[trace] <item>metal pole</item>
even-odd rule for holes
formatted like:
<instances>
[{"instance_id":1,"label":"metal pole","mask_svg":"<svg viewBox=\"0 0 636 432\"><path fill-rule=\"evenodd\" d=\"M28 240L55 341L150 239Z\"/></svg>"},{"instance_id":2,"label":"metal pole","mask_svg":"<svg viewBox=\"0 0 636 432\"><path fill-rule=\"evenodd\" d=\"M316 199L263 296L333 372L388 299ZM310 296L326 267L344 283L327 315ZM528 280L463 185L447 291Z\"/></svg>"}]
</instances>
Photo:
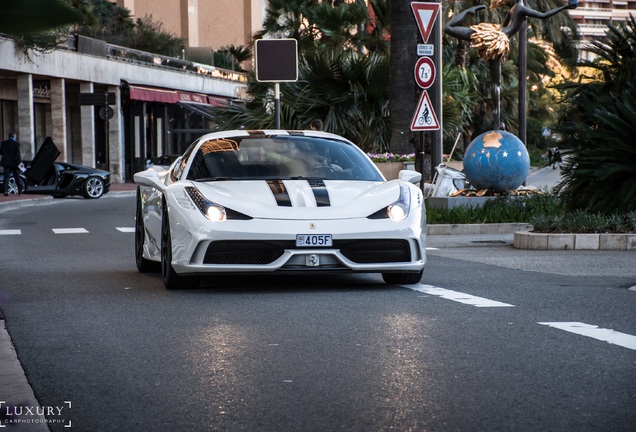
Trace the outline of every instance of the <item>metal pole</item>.
<instances>
[{"instance_id":1,"label":"metal pole","mask_svg":"<svg viewBox=\"0 0 636 432\"><path fill-rule=\"evenodd\" d=\"M524 21L519 34L519 80L518 97L519 101L518 112L518 138L527 146L527 41L527 35L528 25L527 18L524 17Z\"/></svg>"},{"instance_id":2,"label":"metal pole","mask_svg":"<svg viewBox=\"0 0 636 432\"><path fill-rule=\"evenodd\" d=\"M104 157L105 161L105 169L108 170L109 168L110 157L109 144L109 121L108 110L109 106L108 101L108 90L104 94L104 106L103 113L104 117L105 141L105 153Z\"/></svg>"},{"instance_id":3,"label":"metal pole","mask_svg":"<svg viewBox=\"0 0 636 432\"><path fill-rule=\"evenodd\" d=\"M274 91L275 111L274 116L275 114L275 129L280 129L280 84L281 83L277 82L275 84Z\"/></svg>"},{"instance_id":4,"label":"metal pole","mask_svg":"<svg viewBox=\"0 0 636 432\"><path fill-rule=\"evenodd\" d=\"M442 61L442 36L443 20L440 12L431 34L434 50L433 61L437 68L436 78L432 88L432 103L436 111L440 129L433 132L433 139L431 145L431 179L435 177L436 167L443 162L443 114L442 101L443 91L442 72L443 68ZM438 4L442 1L436 1Z\"/></svg>"}]
</instances>

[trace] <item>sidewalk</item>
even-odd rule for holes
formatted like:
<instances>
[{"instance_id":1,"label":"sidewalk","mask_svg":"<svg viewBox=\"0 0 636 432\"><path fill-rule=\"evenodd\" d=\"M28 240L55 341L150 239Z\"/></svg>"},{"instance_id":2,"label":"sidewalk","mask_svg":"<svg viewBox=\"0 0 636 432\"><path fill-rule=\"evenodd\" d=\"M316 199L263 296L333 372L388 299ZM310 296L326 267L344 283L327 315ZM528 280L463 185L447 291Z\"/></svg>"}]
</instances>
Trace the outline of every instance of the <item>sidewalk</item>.
<instances>
[{"instance_id":1,"label":"sidewalk","mask_svg":"<svg viewBox=\"0 0 636 432\"><path fill-rule=\"evenodd\" d=\"M17 195L12 194L7 196L0 194L0 213L6 211L33 205L43 205L50 204L59 200L49 195L44 195L24 193L25 194ZM117 194L117 195L126 194L135 194L137 184L131 183L112 183L109 192L101 197L103 198Z\"/></svg>"}]
</instances>

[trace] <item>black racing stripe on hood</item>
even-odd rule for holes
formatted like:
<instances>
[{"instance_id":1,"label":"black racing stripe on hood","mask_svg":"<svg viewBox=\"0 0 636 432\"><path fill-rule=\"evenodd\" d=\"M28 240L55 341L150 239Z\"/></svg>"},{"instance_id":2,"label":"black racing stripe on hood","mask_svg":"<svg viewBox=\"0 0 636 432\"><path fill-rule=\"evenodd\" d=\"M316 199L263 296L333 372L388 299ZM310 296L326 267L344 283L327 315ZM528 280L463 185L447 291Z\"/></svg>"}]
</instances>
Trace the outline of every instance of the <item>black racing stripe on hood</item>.
<instances>
[{"instance_id":1,"label":"black racing stripe on hood","mask_svg":"<svg viewBox=\"0 0 636 432\"><path fill-rule=\"evenodd\" d=\"M318 207L330 206L330 198L325 184L322 179L311 179L307 180L314 194L316 201Z\"/></svg>"},{"instance_id":2,"label":"black racing stripe on hood","mask_svg":"<svg viewBox=\"0 0 636 432\"><path fill-rule=\"evenodd\" d=\"M271 190L278 205L281 206L287 206L292 207L291 199L284 184L282 180L267 180L267 183Z\"/></svg>"}]
</instances>

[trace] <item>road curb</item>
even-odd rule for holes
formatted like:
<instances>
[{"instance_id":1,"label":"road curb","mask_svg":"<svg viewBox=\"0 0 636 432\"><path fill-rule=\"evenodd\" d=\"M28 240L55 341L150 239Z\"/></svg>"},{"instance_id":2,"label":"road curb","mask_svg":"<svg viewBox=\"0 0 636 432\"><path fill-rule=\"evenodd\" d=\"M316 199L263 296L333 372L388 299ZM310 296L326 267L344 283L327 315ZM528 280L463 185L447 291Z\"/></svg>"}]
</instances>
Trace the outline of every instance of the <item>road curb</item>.
<instances>
[{"instance_id":1,"label":"road curb","mask_svg":"<svg viewBox=\"0 0 636 432\"><path fill-rule=\"evenodd\" d=\"M579 234L567 233L563 234L549 233L536 233L524 231L514 232L513 246L517 249L528 250L621 250L636 251L636 234Z\"/></svg>"},{"instance_id":2,"label":"road curb","mask_svg":"<svg viewBox=\"0 0 636 432\"><path fill-rule=\"evenodd\" d=\"M435 224L427 225L427 235L467 235L490 234L512 234L518 231L532 230L532 225L525 223L493 223L491 224Z\"/></svg>"}]
</instances>

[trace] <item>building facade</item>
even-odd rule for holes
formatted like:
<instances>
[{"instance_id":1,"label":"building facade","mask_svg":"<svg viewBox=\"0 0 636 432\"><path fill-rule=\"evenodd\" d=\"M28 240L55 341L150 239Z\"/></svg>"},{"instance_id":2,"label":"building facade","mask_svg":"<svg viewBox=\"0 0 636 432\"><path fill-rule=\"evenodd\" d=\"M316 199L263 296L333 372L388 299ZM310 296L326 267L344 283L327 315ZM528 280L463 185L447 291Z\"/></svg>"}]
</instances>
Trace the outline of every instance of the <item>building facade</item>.
<instances>
[{"instance_id":1,"label":"building facade","mask_svg":"<svg viewBox=\"0 0 636 432\"><path fill-rule=\"evenodd\" d=\"M570 15L576 23L578 32L581 39L580 54L583 59L590 59L590 53L585 51L585 47L590 41L604 37L607 29L607 24L614 22L618 22L627 20L631 14L636 16L636 0L585 0L579 2L578 7L568 11Z\"/></svg>"},{"instance_id":2,"label":"building facade","mask_svg":"<svg viewBox=\"0 0 636 432\"><path fill-rule=\"evenodd\" d=\"M240 45L247 46L251 43L253 33L261 29L267 0L111 0L119 6L129 9L135 18L142 18L146 16L151 16L153 21L161 22L165 30L184 39L188 48L206 48L214 51L228 45Z\"/></svg>"},{"instance_id":3,"label":"building facade","mask_svg":"<svg viewBox=\"0 0 636 432\"><path fill-rule=\"evenodd\" d=\"M131 181L133 173L144 168L146 159L165 154L180 154L194 138L213 127L212 106L240 102L248 80L244 74L108 45L103 41L77 36L52 52L44 54L30 52L29 57L10 39L0 37L0 136L5 137L13 130L21 143L22 159L31 160L46 137L51 137L61 153L59 160L110 170L114 182Z\"/></svg>"}]
</instances>

